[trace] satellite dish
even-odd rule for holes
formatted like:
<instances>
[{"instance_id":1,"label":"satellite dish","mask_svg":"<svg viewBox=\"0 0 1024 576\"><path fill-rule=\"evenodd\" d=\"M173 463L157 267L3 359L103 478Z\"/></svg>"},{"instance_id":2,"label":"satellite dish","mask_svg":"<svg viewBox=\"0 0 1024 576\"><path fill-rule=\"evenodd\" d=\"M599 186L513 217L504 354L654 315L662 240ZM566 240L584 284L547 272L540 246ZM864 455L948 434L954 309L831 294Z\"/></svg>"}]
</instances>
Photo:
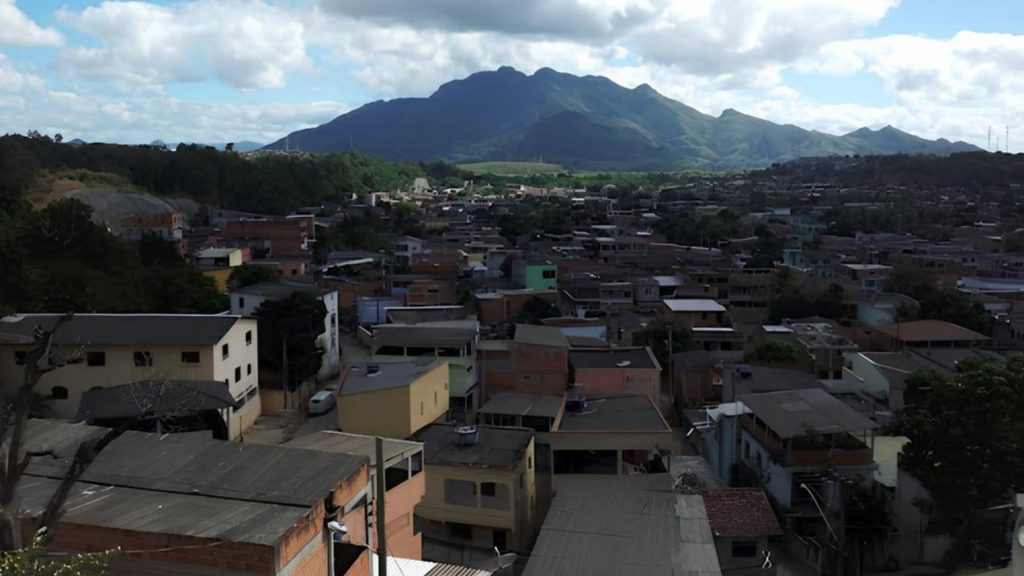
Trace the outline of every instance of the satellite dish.
<instances>
[{"instance_id":1,"label":"satellite dish","mask_svg":"<svg viewBox=\"0 0 1024 576\"><path fill-rule=\"evenodd\" d=\"M497 572L514 565L518 557L516 553L508 553L502 554L498 548L499 547L493 547L496 555L495 559L485 562L484 569L493 572Z\"/></svg>"}]
</instances>

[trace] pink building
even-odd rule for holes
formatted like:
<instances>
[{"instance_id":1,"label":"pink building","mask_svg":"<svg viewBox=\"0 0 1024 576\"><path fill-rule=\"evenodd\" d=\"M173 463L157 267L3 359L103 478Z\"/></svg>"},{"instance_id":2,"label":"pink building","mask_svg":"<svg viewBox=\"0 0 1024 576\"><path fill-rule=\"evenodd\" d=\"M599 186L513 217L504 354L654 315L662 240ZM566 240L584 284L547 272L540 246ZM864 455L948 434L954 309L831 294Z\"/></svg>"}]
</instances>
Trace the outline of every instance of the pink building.
<instances>
[{"instance_id":1,"label":"pink building","mask_svg":"<svg viewBox=\"0 0 1024 576\"><path fill-rule=\"evenodd\" d=\"M586 397L617 395L646 395L657 404L661 394L661 367L648 347L631 347L629 348L583 349L572 350L569 355L569 362L574 373L575 383Z\"/></svg>"}]
</instances>

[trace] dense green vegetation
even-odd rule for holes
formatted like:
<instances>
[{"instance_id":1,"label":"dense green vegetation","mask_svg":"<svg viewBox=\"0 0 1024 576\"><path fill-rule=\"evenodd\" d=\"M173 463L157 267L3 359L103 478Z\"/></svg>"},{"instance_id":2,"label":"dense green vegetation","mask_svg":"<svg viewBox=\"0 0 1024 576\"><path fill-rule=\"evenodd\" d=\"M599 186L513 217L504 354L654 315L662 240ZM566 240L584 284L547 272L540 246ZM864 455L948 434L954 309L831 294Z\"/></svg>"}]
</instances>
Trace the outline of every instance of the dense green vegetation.
<instances>
[{"instance_id":1,"label":"dense green vegetation","mask_svg":"<svg viewBox=\"0 0 1024 576\"><path fill-rule=\"evenodd\" d=\"M779 179L801 182L814 182L847 186L878 186L893 185L944 188L964 188L978 191L983 187L1004 187L1013 184L1024 184L1024 154L1010 154L979 152L963 152L944 157L923 155L895 154L884 156L867 156L835 160L808 158L773 166L763 174Z\"/></svg>"},{"instance_id":2,"label":"dense green vegetation","mask_svg":"<svg viewBox=\"0 0 1024 576\"><path fill-rule=\"evenodd\" d=\"M924 270L907 267L899 267L894 270L891 280L892 290L913 298L920 304L915 316L906 310L904 315L924 319L934 319L948 321L971 329L984 334L989 334L991 326L991 316L981 303L972 301L969 296L954 288L938 286L932 277Z\"/></svg>"},{"instance_id":3,"label":"dense green vegetation","mask_svg":"<svg viewBox=\"0 0 1024 576\"><path fill-rule=\"evenodd\" d=\"M152 147L97 144L74 146L18 136L0 136L0 206L22 197L42 173L81 169L124 176L138 188L160 195L189 197L201 202L232 209L266 213L286 213L301 206L317 205L327 201L338 201L355 193L403 188L424 172L419 165L395 164L356 152L322 155L245 157L194 145L180 146L173 152Z\"/></svg>"},{"instance_id":4,"label":"dense green vegetation","mask_svg":"<svg viewBox=\"0 0 1024 576\"><path fill-rule=\"evenodd\" d=\"M91 220L91 208L75 200L65 199L53 203L41 210L34 211L21 201L0 208L0 302L0 312L127 312L216 313L227 308L227 297L217 292L213 282L184 260L170 244L151 236L144 237L134 250Z\"/></svg>"},{"instance_id":5,"label":"dense green vegetation","mask_svg":"<svg viewBox=\"0 0 1024 576\"><path fill-rule=\"evenodd\" d=\"M370 103L318 127L289 134L288 142L305 150L325 152L355 148L387 159L420 161L442 159L455 162L481 162L496 160L555 163L577 170L677 170L683 168L727 169L760 167L799 157L903 152L944 154L974 148L966 144L924 140L891 128L858 131L842 137L776 124L728 109L716 118L666 97L645 84L630 90L599 76L580 77L544 68L529 76L507 67L444 84L428 98L408 98ZM284 148L284 138L270 146Z\"/></svg>"},{"instance_id":6,"label":"dense green vegetation","mask_svg":"<svg viewBox=\"0 0 1024 576\"><path fill-rule=\"evenodd\" d=\"M492 161L457 165L459 169L467 172L481 174L491 174L507 176L527 176L537 174L557 174L565 171L561 165L537 162L510 162Z\"/></svg>"},{"instance_id":7,"label":"dense green vegetation","mask_svg":"<svg viewBox=\"0 0 1024 576\"><path fill-rule=\"evenodd\" d=\"M898 415L894 432L908 437L911 441L902 451L899 464L913 474L930 492L936 510L946 513L953 519L962 518L971 510L1010 502L1013 492L1024 492L1024 477L1019 473L1024 467L1024 421L1019 417L1024 411L1024 356L1014 355L1007 361L968 359L959 363L953 377L947 380L932 373L918 373L907 379L907 400L916 400Z\"/></svg>"},{"instance_id":8,"label":"dense green vegetation","mask_svg":"<svg viewBox=\"0 0 1024 576\"><path fill-rule=\"evenodd\" d=\"M324 319L327 313L324 303L304 293L297 292L286 298L265 301L255 312L258 323L259 338L258 343L261 367L272 369L282 374L282 378L276 382L261 381L261 387L268 384L281 386L287 380L289 390L295 390L299 385L315 375L319 369L321 353L315 339L324 332Z\"/></svg>"}]
</instances>

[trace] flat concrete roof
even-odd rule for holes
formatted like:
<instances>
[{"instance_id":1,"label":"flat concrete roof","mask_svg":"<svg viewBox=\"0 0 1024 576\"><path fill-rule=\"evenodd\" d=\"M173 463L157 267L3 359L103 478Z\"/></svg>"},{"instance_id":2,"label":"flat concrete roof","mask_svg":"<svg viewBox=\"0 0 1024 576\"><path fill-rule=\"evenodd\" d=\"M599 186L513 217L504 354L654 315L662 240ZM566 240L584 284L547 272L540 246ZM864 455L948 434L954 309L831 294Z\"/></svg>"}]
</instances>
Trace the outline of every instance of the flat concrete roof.
<instances>
[{"instance_id":1,"label":"flat concrete roof","mask_svg":"<svg viewBox=\"0 0 1024 576\"><path fill-rule=\"evenodd\" d=\"M582 412L565 411L558 426L558 431L666 431L670 429L659 411L647 395L643 395L624 396L588 399L588 407Z\"/></svg>"},{"instance_id":2,"label":"flat concrete roof","mask_svg":"<svg viewBox=\"0 0 1024 576\"><path fill-rule=\"evenodd\" d=\"M532 416L556 418L562 406L562 397L523 394L519 393L497 393L487 403L478 410L479 413L490 414Z\"/></svg>"},{"instance_id":3,"label":"flat concrete roof","mask_svg":"<svg viewBox=\"0 0 1024 576\"><path fill-rule=\"evenodd\" d=\"M443 465L488 468L514 468L523 460L527 449L534 436L534 431L522 428L505 428L486 426L476 426L480 440L475 444L466 445L458 443L460 439L455 425L441 424L433 424L421 430L416 436L416 440L424 443L424 460L427 465Z\"/></svg>"},{"instance_id":4,"label":"flat concrete roof","mask_svg":"<svg viewBox=\"0 0 1024 576\"><path fill-rule=\"evenodd\" d=\"M782 438L790 438L800 436L811 430L824 434L832 434L844 432L860 432L877 428L879 424L859 414L840 400L822 389L802 389L756 394L741 395L736 398L748 407L753 414Z\"/></svg>"}]
</instances>

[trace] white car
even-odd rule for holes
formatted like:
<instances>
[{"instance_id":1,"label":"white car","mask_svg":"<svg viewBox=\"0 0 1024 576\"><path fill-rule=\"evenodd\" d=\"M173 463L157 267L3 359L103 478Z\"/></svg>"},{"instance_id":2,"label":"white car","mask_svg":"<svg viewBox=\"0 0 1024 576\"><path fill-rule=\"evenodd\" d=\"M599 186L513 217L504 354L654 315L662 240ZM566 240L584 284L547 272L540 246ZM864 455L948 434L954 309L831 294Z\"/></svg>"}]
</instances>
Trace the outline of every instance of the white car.
<instances>
[{"instance_id":1,"label":"white car","mask_svg":"<svg viewBox=\"0 0 1024 576\"><path fill-rule=\"evenodd\" d=\"M331 411L336 405L335 393L336 385L329 385L319 391L310 398L308 409L310 415L324 414Z\"/></svg>"}]
</instances>

